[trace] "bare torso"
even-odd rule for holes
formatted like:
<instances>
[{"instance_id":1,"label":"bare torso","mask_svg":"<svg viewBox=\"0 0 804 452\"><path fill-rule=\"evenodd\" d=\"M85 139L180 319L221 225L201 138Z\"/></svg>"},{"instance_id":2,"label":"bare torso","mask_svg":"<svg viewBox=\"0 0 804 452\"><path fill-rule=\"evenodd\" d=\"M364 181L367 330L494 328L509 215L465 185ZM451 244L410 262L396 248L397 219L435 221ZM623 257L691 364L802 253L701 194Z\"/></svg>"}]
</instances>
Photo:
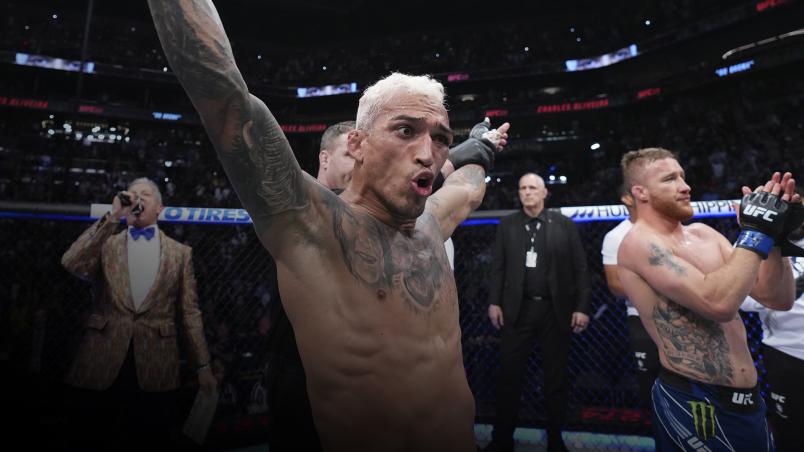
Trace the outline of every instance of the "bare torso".
<instances>
[{"instance_id":1,"label":"bare torso","mask_svg":"<svg viewBox=\"0 0 804 452\"><path fill-rule=\"evenodd\" d=\"M657 345L662 365L671 370L701 382L741 388L753 387L757 381L757 374L747 345L745 327L739 315L727 322L719 322L709 319L658 293L643 278L637 277L630 279L640 297L631 297L640 314L643 323ZM707 275L724 265L729 251L727 242L724 250L725 238L711 228L698 224L682 227L681 235L658 237L658 248L650 254L651 265L672 265L672 256L677 256ZM638 223L628 234L658 234L646 225Z\"/></svg>"},{"instance_id":2,"label":"bare torso","mask_svg":"<svg viewBox=\"0 0 804 452\"><path fill-rule=\"evenodd\" d=\"M443 86L431 79L395 74L379 82L362 97L357 110L358 127L347 135L347 150L355 161L352 177L342 200L302 171L277 120L262 100L249 93L214 5L211 1L149 2L149 7L166 56L198 113L228 177L254 223L257 234L276 261L283 302L294 329L305 370L313 413L325 449L332 451L474 451L474 402L463 370L456 287L442 242L481 203L485 190L485 166L470 161L447 178L438 193L432 193L432 184L447 158L453 136L443 98ZM507 124L499 127L497 149L505 144Z\"/></svg>"},{"instance_id":3,"label":"bare torso","mask_svg":"<svg viewBox=\"0 0 804 452\"><path fill-rule=\"evenodd\" d=\"M316 425L326 450L360 451L472 451L475 447L473 428L474 402L463 368L456 287L437 226L431 217L424 214L411 232L402 232L389 227L327 194L323 224L312 226L314 240L299 239L278 257L279 282L283 302L293 325L308 378L308 387Z\"/></svg>"}]
</instances>

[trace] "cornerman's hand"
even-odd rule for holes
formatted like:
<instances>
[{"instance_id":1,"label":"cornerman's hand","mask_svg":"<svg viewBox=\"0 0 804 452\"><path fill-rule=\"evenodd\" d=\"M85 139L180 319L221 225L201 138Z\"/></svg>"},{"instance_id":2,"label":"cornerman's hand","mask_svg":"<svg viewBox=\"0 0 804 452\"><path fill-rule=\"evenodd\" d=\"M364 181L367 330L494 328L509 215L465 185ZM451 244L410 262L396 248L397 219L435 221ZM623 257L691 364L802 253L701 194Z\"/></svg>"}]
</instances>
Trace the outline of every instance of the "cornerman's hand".
<instances>
[{"instance_id":1,"label":"cornerman's hand","mask_svg":"<svg viewBox=\"0 0 804 452\"><path fill-rule=\"evenodd\" d=\"M490 305L488 309L488 314L491 321L494 327L499 330L504 324L503 313L501 307L496 305Z\"/></svg>"},{"instance_id":2,"label":"cornerman's hand","mask_svg":"<svg viewBox=\"0 0 804 452\"><path fill-rule=\"evenodd\" d=\"M792 232L804 226L804 206L801 202L789 203L789 210L783 226L781 234L775 240L776 245L780 247L781 255L784 257L789 256L804 257L804 249L795 244L789 238Z\"/></svg>"}]
</instances>

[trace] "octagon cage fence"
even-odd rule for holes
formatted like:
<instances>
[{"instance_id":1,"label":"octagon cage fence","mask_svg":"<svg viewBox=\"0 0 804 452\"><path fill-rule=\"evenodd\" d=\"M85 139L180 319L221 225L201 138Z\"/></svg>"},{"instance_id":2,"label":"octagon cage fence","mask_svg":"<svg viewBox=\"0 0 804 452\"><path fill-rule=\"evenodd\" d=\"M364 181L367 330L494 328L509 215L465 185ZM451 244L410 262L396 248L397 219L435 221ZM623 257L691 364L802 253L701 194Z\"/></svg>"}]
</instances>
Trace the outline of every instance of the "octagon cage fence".
<instances>
[{"instance_id":1,"label":"octagon cage fence","mask_svg":"<svg viewBox=\"0 0 804 452\"><path fill-rule=\"evenodd\" d=\"M69 415L59 411L61 380L74 355L91 300L90 285L71 276L60 265L60 257L89 224L110 209L108 205L39 205L5 202L0 205L0 260L3 270L0 276L0 293L2 297L0 359L12 386L13 400L22 401L23 418L36 420L44 433ZM267 405L264 377L271 360L265 343L270 326L269 307L278 300L273 259L257 240L248 214L242 209L166 207L160 217L160 227L170 236L192 247L198 290L213 367L219 379L220 398L207 443L235 438L260 439L265 432L271 407ZM624 205L561 207L561 212L576 221L587 257L591 283L592 321L585 333L574 335L569 359L570 399L567 430L642 437L650 436L650 415L639 407L634 358L629 350L625 305L608 291L601 262L600 248L604 235L628 214ZM476 400L478 426L494 423L495 383L499 360L499 334L487 318L488 278L495 230L501 216L513 211L483 211L475 213L452 234L455 247L455 277L459 295L464 363L468 380ZM545 425L541 362L538 343L528 363L519 424L540 429ZM732 200L694 202L695 220L705 222L733 241L739 232ZM763 332L757 315L742 313L748 334L748 341L762 380L763 368L758 346ZM192 370L183 368L182 409L189 410L197 388ZM613 449L636 450L623 443Z\"/></svg>"}]
</instances>

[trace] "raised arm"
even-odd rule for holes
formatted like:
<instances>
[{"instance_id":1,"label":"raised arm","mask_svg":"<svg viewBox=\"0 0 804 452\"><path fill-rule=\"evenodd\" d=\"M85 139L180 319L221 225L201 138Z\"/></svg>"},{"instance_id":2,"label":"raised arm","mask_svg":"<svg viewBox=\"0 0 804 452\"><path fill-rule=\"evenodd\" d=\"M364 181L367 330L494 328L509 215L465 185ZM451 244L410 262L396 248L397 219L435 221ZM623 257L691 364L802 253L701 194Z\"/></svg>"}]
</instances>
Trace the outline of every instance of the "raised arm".
<instances>
[{"instance_id":1,"label":"raised arm","mask_svg":"<svg viewBox=\"0 0 804 452\"><path fill-rule=\"evenodd\" d=\"M97 273L101 266L101 251L104 244L109 237L114 233L115 229L119 223L115 222L110 213L107 213L81 234L79 237L64 254L61 259L61 263L66 270L75 276L86 281L91 281L96 277Z\"/></svg>"},{"instance_id":2,"label":"raised arm","mask_svg":"<svg viewBox=\"0 0 804 452\"><path fill-rule=\"evenodd\" d=\"M774 247L766 260L763 261L759 268L757 280L750 294L754 298L759 302L765 306L772 309L785 311L791 309L793 303L795 299L795 281L790 261L788 257L782 257L778 247Z\"/></svg>"},{"instance_id":3,"label":"raised arm","mask_svg":"<svg viewBox=\"0 0 804 452\"><path fill-rule=\"evenodd\" d=\"M485 193L485 175L493 164L495 153L503 149L507 142L509 123L505 123L497 129L490 130L490 122L487 117L483 122L476 124L471 131L468 139L450 150L449 157L441 171L442 176L446 177L443 186L428 199L426 210L435 217L439 224L444 238L448 238L462 221L479 206Z\"/></svg>"},{"instance_id":4,"label":"raised arm","mask_svg":"<svg viewBox=\"0 0 804 452\"><path fill-rule=\"evenodd\" d=\"M311 200L304 176L280 127L264 103L250 94L235 62L231 47L215 7L210 0L149 0L149 6L162 46L170 64L199 114L211 141L242 203L249 213L261 238L265 239L274 217L280 213L306 208Z\"/></svg>"},{"instance_id":5,"label":"raised arm","mask_svg":"<svg viewBox=\"0 0 804 452\"><path fill-rule=\"evenodd\" d=\"M115 231L119 225L120 219L128 216L132 209L131 205L126 206L122 205L120 195L112 197L112 210L104 215L82 234L70 247L62 257L61 262L65 269L77 277L89 282L95 278L101 266L101 253L103 245ZM125 191L120 193L130 196L132 194Z\"/></svg>"},{"instance_id":6,"label":"raised arm","mask_svg":"<svg viewBox=\"0 0 804 452\"><path fill-rule=\"evenodd\" d=\"M455 228L473 211L481 204L485 193L485 172L482 166L474 164L469 164L453 172L445 181L443 186L427 200L426 210L435 217L440 227L442 235L445 240L452 235Z\"/></svg>"},{"instance_id":7,"label":"raised arm","mask_svg":"<svg viewBox=\"0 0 804 452\"><path fill-rule=\"evenodd\" d=\"M750 228L760 230L764 225L757 228L755 223L765 223L761 220L768 216L780 217L780 213L785 216L785 220L776 225L780 231L785 231L774 235L773 246L760 266L757 280L750 295L766 307L777 310L789 310L796 298L795 293L795 282L790 260L782 255L781 249L782 241L787 239L789 232L796 227L792 222L801 221L797 211L794 215L792 203L800 204L800 197L795 192L795 181L790 173L783 174L776 172L764 187L758 187L753 194L748 187L741 188L744 196L742 203L746 202L746 197L758 197L763 190L779 197L781 205L771 200L764 201L760 198L752 201L767 207L761 215L759 209L755 209L749 213L742 209L738 210L741 224ZM738 239L736 246L745 246L744 231ZM777 208L783 208L783 212L778 212Z\"/></svg>"}]
</instances>

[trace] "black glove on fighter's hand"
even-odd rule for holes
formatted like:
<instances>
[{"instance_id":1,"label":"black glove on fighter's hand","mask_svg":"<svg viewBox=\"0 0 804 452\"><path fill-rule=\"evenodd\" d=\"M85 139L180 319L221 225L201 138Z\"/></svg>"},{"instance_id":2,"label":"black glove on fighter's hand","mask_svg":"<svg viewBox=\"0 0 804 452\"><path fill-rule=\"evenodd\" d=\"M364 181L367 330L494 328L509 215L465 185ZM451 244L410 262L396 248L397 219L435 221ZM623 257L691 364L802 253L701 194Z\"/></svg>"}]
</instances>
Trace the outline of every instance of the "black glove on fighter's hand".
<instances>
[{"instance_id":1,"label":"black glove on fighter's hand","mask_svg":"<svg viewBox=\"0 0 804 452\"><path fill-rule=\"evenodd\" d=\"M782 230L780 234L774 238L776 245L780 247L782 256L791 256L804 257L804 249L798 246L789 240L789 237L792 232L802 226L804 222L804 206L799 202L788 203L788 210Z\"/></svg>"},{"instance_id":2,"label":"black glove on fighter's hand","mask_svg":"<svg viewBox=\"0 0 804 452\"><path fill-rule=\"evenodd\" d=\"M456 170L467 164L478 164L484 167L487 174L493 166L496 148L496 144L492 140L500 134L496 130L490 130L490 122L485 120L473 127L467 140L449 150L448 158Z\"/></svg>"},{"instance_id":3,"label":"black glove on fighter's hand","mask_svg":"<svg viewBox=\"0 0 804 452\"><path fill-rule=\"evenodd\" d=\"M742 229L735 246L753 251L760 255L763 259L767 258L770 251L774 244L774 239L782 233L790 205L777 196L767 192L753 192L743 197L740 206L740 221Z\"/></svg>"}]
</instances>

